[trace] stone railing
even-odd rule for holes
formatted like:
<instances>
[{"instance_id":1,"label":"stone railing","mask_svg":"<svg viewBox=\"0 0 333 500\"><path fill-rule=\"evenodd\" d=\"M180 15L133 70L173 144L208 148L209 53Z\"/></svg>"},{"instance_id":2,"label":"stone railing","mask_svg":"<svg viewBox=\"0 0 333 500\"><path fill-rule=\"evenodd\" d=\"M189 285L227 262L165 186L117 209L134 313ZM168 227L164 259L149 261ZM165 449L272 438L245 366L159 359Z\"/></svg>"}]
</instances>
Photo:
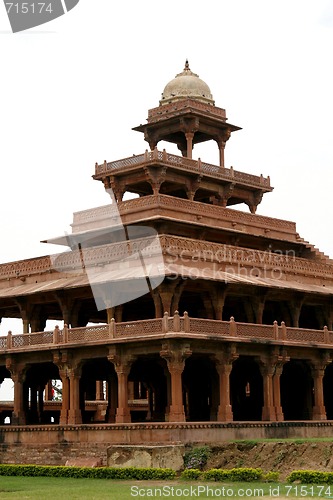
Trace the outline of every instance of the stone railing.
<instances>
[{"instance_id":1,"label":"stone railing","mask_svg":"<svg viewBox=\"0 0 333 500\"><path fill-rule=\"evenodd\" d=\"M0 265L0 279L5 280L35 274L39 274L56 270L69 271L82 275L84 271L82 267L83 261L86 268L91 269L128 257L130 251L132 255L146 251L149 247L149 252L155 255L169 255L177 265L195 258L195 261L216 263L220 265L233 265L232 274L239 274L243 268L254 270L264 269L278 271L277 275L271 276L277 279L282 279L281 271L309 276L321 276L333 279L333 264L313 261L295 256L295 253L291 251L287 254L270 252L204 241L179 236L161 235L157 238L153 236L145 238L139 238L85 249L81 252L77 250L62 253L49 257L43 257L15 263ZM256 277L255 271L250 276Z\"/></svg>"},{"instance_id":2,"label":"stone railing","mask_svg":"<svg viewBox=\"0 0 333 500\"><path fill-rule=\"evenodd\" d=\"M126 170L148 163L161 163L166 166L179 167L184 170L201 175L207 175L218 179L241 184L247 184L267 190L271 190L270 181L270 177L264 178L262 175L258 176L234 170L232 166L230 169L215 165L192 159L167 153L165 150L161 151L156 150L150 151L146 150L144 154L138 155L111 162L105 162L101 165L95 164L95 178L103 177L105 175L110 175L119 169Z\"/></svg>"},{"instance_id":3,"label":"stone railing","mask_svg":"<svg viewBox=\"0 0 333 500\"><path fill-rule=\"evenodd\" d=\"M279 327L276 321L271 325L244 323L235 322L233 317L228 321L224 321L196 318L190 318L186 312L182 318L177 312L170 318L166 312L162 318L118 323L112 319L109 324L87 327L69 329L66 324L61 331L57 325L53 331L14 335L10 331L7 336L0 337L0 354L9 351L27 351L44 348L48 350L53 346L57 348L61 345L91 345L105 343L111 343L115 340L140 338L140 342L153 337L165 338L165 335L176 334L192 335L198 338L220 337L226 340L237 339L241 341L267 341L291 345L324 345L333 346L333 332L326 327L322 330L315 330L286 327L283 321Z\"/></svg>"}]
</instances>

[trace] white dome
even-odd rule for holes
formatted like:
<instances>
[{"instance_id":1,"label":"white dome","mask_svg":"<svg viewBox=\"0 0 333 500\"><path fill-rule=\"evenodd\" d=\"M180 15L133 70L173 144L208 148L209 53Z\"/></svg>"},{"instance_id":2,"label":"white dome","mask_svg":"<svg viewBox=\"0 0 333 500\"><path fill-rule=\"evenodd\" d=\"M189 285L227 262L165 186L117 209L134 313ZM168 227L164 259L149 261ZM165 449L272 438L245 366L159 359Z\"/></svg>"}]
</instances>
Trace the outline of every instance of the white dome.
<instances>
[{"instance_id":1,"label":"white dome","mask_svg":"<svg viewBox=\"0 0 333 500\"><path fill-rule=\"evenodd\" d=\"M160 103L162 105L182 99L186 98L190 98L210 104L214 106L214 101L209 86L194 73L190 70L188 61L186 60L185 66L183 72L176 75L176 77L168 83L164 89Z\"/></svg>"}]
</instances>

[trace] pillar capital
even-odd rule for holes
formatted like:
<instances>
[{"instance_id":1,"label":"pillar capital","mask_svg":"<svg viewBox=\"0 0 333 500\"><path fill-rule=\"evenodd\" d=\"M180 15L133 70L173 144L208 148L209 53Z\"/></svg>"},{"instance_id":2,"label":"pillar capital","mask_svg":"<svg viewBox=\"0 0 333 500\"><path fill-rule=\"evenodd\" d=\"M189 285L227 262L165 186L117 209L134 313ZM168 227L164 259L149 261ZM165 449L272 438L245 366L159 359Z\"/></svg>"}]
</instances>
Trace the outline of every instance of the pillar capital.
<instances>
[{"instance_id":1,"label":"pillar capital","mask_svg":"<svg viewBox=\"0 0 333 500\"><path fill-rule=\"evenodd\" d=\"M183 371L185 361L192 353L189 343L183 343L179 344L174 342L169 342L162 344L162 348L160 352L160 356L167 361L168 367L174 370L179 370Z\"/></svg>"},{"instance_id":2,"label":"pillar capital","mask_svg":"<svg viewBox=\"0 0 333 500\"><path fill-rule=\"evenodd\" d=\"M109 352L107 358L114 366L116 373L129 373L132 363L136 360L136 356L129 353L123 352L119 349L115 348L113 346L109 348Z\"/></svg>"}]
</instances>

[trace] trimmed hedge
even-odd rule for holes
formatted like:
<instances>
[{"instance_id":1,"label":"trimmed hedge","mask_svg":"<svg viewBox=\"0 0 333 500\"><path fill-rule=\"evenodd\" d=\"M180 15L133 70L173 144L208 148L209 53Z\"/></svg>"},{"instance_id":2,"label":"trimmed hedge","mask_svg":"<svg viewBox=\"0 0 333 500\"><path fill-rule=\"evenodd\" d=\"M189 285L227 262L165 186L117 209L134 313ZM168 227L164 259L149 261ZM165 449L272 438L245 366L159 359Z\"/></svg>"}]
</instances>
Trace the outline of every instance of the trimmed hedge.
<instances>
[{"instance_id":1,"label":"trimmed hedge","mask_svg":"<svg viewBox=\"0 0 333 500\"><path fill-rule=\"evenodd\" d=\"M212 481L220 481L218 482L227 481L235 482L246 481L244 482L254 481L262 479L263 475L262 469L256 468L234 468L229 470L225 469L211 469L202 473L202 479Z\"/></svg>"},{"instance_id":2,"label":"trimmed hedge","mask_svg":"<svg viewBox=\"0 0 333 500\"><path fill-rule=\"evenodd\" d=\"M290 473L286 479L290 483L298 481L302 484L333 484L333 472L327 472L307 470L297 470Z\"/></svg>"},{"instance_id":3,"label":"trimmed hedge","mask_svg":"<svg viewBox=\"0 0 333 500\"><path fill-rule=\"evenodd\" d=\"M91 468L87 467L53 466L25 465L0 464L0 476L36 476L59 477L84 478L112 479L131 480L135 479L138 480L168 480L176 478L176 471L166 468L148 468L126 467L121 468L101 467Z\"/></svg>"},{"instance_id":4,"label":"trimmed hedge","mask_svg":"<svg viewBox=\"0 0 333 500\"><path fill-rule=\"evenodd\" d=\"M191 469L186 469L183 471L182 472L180 478L184 480L196 480L201 478L202 473L200 469L189 468Z\"/></svg>"}]
</instances>

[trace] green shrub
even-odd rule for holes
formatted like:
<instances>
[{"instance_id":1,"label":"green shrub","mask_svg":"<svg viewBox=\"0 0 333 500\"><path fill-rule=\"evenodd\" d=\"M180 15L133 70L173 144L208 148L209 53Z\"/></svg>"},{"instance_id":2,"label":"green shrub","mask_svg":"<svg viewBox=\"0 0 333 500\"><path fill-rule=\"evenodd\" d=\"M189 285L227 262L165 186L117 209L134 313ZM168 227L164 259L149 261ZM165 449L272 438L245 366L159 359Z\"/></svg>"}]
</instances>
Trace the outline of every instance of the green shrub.
<instances>
[{"instance_id":1,"label":"green shrub","mask_svg":"<svg viewBox=\"0 0 333 500\"><path fill-rule=\"evenodd\" d=\"M202 473L199 469L184 469L186 470L182 471L180 478L186 480L196 480L200 478Z\"/></svg>"},{"instance_id":2,"label":"green shrub","mask_svg":"<svg viewBox=\"0 0 333 500\"><path fill-rule=\"evenodd\" d=\"M234 468L229 470L230 476L230 480L235 482L242 481L253 481L258 480L262 478L263 472L260 468Z\"/></svg>"},{"instance_id":3,"label":"green shrub","mask_svg":"<svg viewBox=\"0 0 333 500\"><path fill-rule=\"evenodd\" d=\"M203 480L214 481L220 481L218 482L227 481L237 482L244 481L254 481L262 479L263 473L261 469L247 468L234 468L232 469L211 469L207 471L203 472L201 477Z\"/></svg>"},{"instance_id":4,"label":"green shrub","mask_svg":"<svg viewBox=\"0 0 333 500\"><path fill-rule=\"evenodd\" d=\"M184 461L185 468L190 469L198 469L202 470L206 464L208 459L211 452L210 448L207 445L202 447L198 447L194 448L186 453L185 452Z\"/></svg>"},{"instance_id":5,"label":"green shrub","mask_svg":"<svg viewBox=\"0 0 333 500\"><path fill-rule=\"evenodd\" d=\"M279 472L271 471L263 475L261 479L267 482L278 482L279 478Z\"/></svg>"},{"instance_id":6,"label":"green shrub","mask_svg":"<svg viewBox=\"0 0 333 500\"><path fill-rule=\"evenodd\" d=\"M304 470L297 470L289 474L286 481L291 483L297 481L303 484L322 484L329 483L331 475L333 479L333 474L325 472L318 471Z\"/></svg>"},{"instance_id":7,"label":"green shrub","mask_svg":"<svg viewBox=\"0 0 333 500\"><path fill-rule=\"evenodd\" d=\"M225 469L211 469L203 472L201 477L203 480L210 481L216 481L221 482L230 480L230 471Z\"/></svg>"},{"instance_id":8,"label":"green shrub","mask_svg":"<svg viewBox=\"0 0 333 500\"><path fill-rule=\"evenodd\" d=\"M86 467L49 466L29 465L22 465L0 464L0 476L37 476L60 477L83 478L94 478L132 480L161 480L165 479L169 480L175 478L176 474L175 470L164 468L147 468L125 467L121 468L101 467L92 468Z\"/></svg>"}]
</instances>

